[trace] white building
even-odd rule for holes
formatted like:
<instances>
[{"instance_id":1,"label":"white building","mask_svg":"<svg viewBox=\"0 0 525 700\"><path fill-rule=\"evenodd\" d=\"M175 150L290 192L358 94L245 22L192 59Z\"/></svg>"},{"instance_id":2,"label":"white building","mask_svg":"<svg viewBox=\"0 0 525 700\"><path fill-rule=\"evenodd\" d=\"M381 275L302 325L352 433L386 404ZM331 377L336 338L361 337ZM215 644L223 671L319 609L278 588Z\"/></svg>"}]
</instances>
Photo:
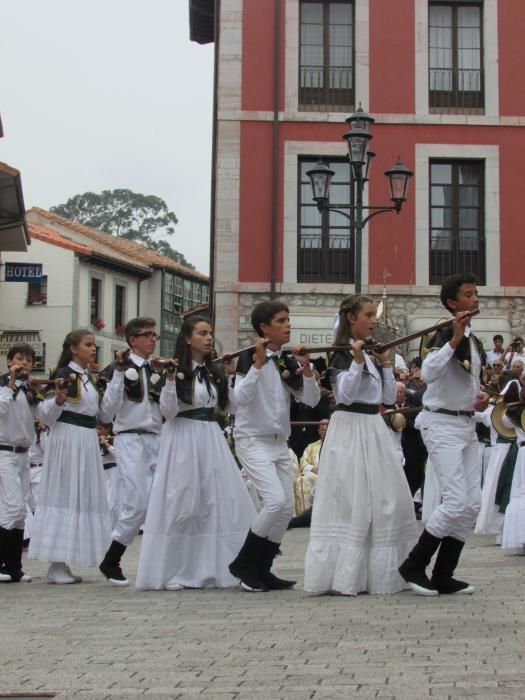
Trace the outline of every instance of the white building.
<instances>
[{"instance_id":1,"label":"white building","mask_svg":"<svg viewBox=\"0 0 525 700\"><path fill-rule=\"evenodd\" d=\"M208 302L208 277L155 252L138 243L114 236L68 220L50 212L35 208L26 213L32 243L27 253L3 253L3 272L7 263L41 263L43 267L41 281L5 282L4 271L0 279L0 369L4 369L6 349L15 342L29 342L34 345L42 369L47 369L57 362L65 335L73 328L85 327L93 329L98 347L97 363L102 367L111 362L117 349L126 347L123 329L128 320L136 316L150 316L156 319L161 341L158 351L164 356L172 353L183 315L188 309Z\"/></svg>"}]
</instances>

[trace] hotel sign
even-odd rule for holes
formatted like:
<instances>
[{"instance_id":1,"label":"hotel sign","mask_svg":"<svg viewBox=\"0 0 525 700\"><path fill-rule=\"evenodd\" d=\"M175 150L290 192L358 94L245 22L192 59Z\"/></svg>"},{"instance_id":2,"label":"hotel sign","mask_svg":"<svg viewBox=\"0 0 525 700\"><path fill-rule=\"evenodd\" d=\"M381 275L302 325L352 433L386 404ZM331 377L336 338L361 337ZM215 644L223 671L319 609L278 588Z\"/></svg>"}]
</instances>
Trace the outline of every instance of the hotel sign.
<instances>
[{"instance_id":1,"label":"hotel sign","mask_svg":"<svg viewBox=\"0 0 525 700\"><path fill-rule=\"evenodd\" d=\"M28 263L6 262L5 265L5 282L37 282L41 280L42 276L42 271L43 265L38 263Z\"/></svg>"}]
</instances>

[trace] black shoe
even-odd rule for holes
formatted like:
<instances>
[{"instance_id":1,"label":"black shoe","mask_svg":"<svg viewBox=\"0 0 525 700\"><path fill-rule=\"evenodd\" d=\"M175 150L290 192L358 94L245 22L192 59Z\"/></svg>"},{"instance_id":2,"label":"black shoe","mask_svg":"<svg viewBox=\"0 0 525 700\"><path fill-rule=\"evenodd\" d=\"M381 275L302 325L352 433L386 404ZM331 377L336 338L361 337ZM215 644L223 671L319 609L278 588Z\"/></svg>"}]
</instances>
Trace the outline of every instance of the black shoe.
<instances>
[{"instance_id":1,"label":"black shoe","mask_svg":"<svg viewBox=\"0 0 525 700\"><path fill-rule=\"evenodd\" d=\"M475 590L474 586L462 581L451 578L442 580L438 580L432 577L431 581L440 594L472 594Z\"/></svg>"},{"instance_id":2,"label":"black shoe","mask_svg":"<svg viewBox=\"0 0 525 700\"><path fill-rule=\"evenodd\" d=\"M229 570L232 575L240 580L240 585L244 590L252 592L260 592L267 591L268 587L262 579L260 575L258 563L261 557L262 549L266 540L258 536L250 530L242 547L234 561L229 566Z\"/></svg>"},{"instance_id":3,"label":"black shoe","mask_svg":"<svg viewBox=\"0 0 525 700\"><path fill-rule=\"evenodd\" d=\"M120 566L121 565L114 565L108 564L104 561L100 564L99 569L103 574L111 585L116 586L128 586L129 582L124 575Z\"/></svg>"},{"instance_id":4,"label":"black shoe","mask_svg":"<svg viewBox=\"0 0 525 700\"><path fill-rule=\"evenodd\" d=\"M297 528L304 527L311 527L312 510L312 506L298 516L293 517L288 525L287 529Z\"/></svg>"},{"instance_id":5,"label":"black shoe","mask_svg":"<svg viewBox=\"0 0 525 700\"><path fill-rule=\"evenodd\" d=\"M408 560L398 568L400 574L414 592L419 595L432 596L438 595L439 592L435 585L430 581L424 570L414 568L410 568L407 564Z\"/></svg>"},{"instance_id":6,"label":"black shoe","mask_svg":"<svg viewBox=\"0 0 525 700\"><path fill-rule=\"evenodd\" d=\"M447 535L442 541L435 563L432 574L432 582L441 594L455 594L457 593L470 594L474 592L474 587L467 583L453 578L454 572L458 564L461 553L465 543Z\"/></svg>"},{"instance_id":7,"label":"black shoe","mask_svg":"<svg viewBox=\"0 0 525 700\"><path fill-rule=\"evenodd\" d=\"M422 533L416 545L410 553L408 557L398 569L400 574L414 592L420 595L433 596L438 595L438 590L429 579L425 571L433 555L441 543L441 539L432 535L425 529Z\"/></svg>"},{"instance_id":8,"label":"black shoe","mask_svg":"<svg viewBox=\"0 0 525 700\"><path fill-rule=\"evenodd\" d=\"M129 582L124 575L120 566L120 561L122 556L126 550L126 546L114 540L113 540L104 558L99 567L99 569L107 579L110 585L119 586L128 586Z\"/></svg>"},{"instance_id":9,"label":"black shoe","mask_svg":"<svg viewBox=\"0 0 525 700\"><path fill-rule=\"evenodd\" d=\"M259 562L260 566L259 569L262 579L270 591L271 590L283 590L292 588L296 583L296 581L282 579L273 574L270 569L275 558L281 554L279 543L275 543L267 539L266 539L264 544L262 556Z\"/></svg>"}]
</instances>

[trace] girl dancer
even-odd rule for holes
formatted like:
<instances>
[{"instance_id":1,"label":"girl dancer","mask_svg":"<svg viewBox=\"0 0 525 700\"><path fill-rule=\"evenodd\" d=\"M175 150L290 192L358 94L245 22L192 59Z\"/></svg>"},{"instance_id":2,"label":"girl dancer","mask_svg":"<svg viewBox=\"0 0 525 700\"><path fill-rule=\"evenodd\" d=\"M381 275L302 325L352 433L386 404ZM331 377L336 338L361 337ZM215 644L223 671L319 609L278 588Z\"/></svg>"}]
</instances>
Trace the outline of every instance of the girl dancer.
<instances>
[{"instance_id":1,"label":"girl dancer","mask_svg":"<svg viewBox=\"0 0 525 700\"><path fill-rule=\"evenodd\" d=\"M228 396L228 381L221 366L212 360L213 335L209 321L205 317L194 316L185 320L177 340L175 355L178 367L169 368L160 396L160 407L166 421L162 428L159 460L156 468L142 541L136 585L138 589L156 589L179 590L183 588L228 587L237 585L237 580L228 572L228 565L239 549L256 513L240 472L215 417L217 409L224 410Z\"/></svg>"},{"instance_id":2,"label":"girl dancer","mask_svg":"<svg viewBox=\"0 0 525 700\"><path fill-rule=\"evenodd\" d=\"M372 298L367 296L350 296L343 299L340 309L336 345L353 344L353 352L336 352L332 358L329 375L337 405L330 421L321 454L305 568L305 590L314 593L335 592L351 596L366 591L370 593L393 593L405 587L397 568L412 546L417 535L415 515L410 490L389 431L379 412L380 403L394 404L396 395L395 380L387 352L371 357L362 350L366 337L370 336L376 324L376 309Z\"/></svg>"},{"instance_id":3,"label":"girl dancer","mask_svg":"<svg viewBox=\"0 0 525 700\"><path fill-rule=\"evenodd\" d=\"M69 380L68 388L51 391L41 406L41 419L51 428L45 456L29 551L29 558L51 561L47 579L54 584L70 584L80 582L81 578L72 573L68 564L95 566L101 559L110 541L111 531L105 482L96 427L96 418L99 407L99 394L91 379L87 367L95 360L96 348L94 336L89 330L74 330L67 335L63 344L63 350L52 378Z\"/></svg>"}]
</instances>

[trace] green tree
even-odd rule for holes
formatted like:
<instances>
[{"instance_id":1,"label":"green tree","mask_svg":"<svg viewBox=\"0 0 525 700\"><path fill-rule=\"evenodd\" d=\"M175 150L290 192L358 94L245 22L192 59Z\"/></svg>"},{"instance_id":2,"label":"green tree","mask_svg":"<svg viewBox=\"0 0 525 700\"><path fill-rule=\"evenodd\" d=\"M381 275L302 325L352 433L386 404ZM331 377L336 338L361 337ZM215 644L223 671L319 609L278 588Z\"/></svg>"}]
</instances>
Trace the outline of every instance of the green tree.
<instances>
[{"instance_id":1,"label":"green tree","mask_svg":"<svg viewBox=\"0 0 525 700\"><path fill-rule=\"evenodd\" d=\"M106 190L99 193L88 192L76 195L63 204L51 207L51 211L76 222L119 236L142 243L148 247L189 267L194 268L185 258L183 254L174 249L166 238L173 235L178 221L176 215L168 209L167 204L159 197L137 193L127 189L116 189L112 191Z\"/></svg>"}]
</instances>

